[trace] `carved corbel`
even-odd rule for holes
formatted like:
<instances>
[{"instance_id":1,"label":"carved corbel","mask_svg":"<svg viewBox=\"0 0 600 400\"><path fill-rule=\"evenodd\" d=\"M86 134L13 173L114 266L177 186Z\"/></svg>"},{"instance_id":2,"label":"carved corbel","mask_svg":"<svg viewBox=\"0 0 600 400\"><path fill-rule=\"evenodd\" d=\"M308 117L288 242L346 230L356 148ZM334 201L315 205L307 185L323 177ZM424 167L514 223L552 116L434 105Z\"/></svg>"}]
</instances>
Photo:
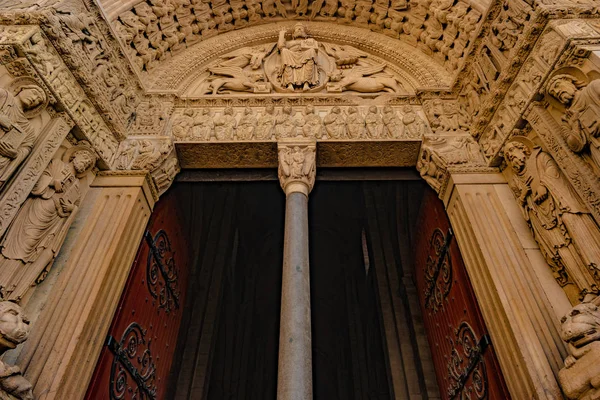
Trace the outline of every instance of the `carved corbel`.
<instances>
[{"instance_id":1,"label":"carved corbel","mask_svg":"<svg viewBox=\"0 0 600 400\"><path fill-rule=\"evenodd\" d=\"M279 180L282 188L287 195L294 192L301 192L308 196L314 185L316 172L316 143L313 141L287 141L278 143L278 161L279 159L278 174Z\"/></svg>"},{"instance_id":2,"label":"carved corbel","mask_svg":"<svg viewBox=\"0 0 600 400\"><path fill-rule=\"evenodd\" d=\"M416 167L423 179L443 198L447 188L449 179L452 174L476 173L488 173L498 171L494 168L491 168L487 166L478 144L470 135L466 134L449 136L427 135L424 137Z\"/></svg>"}]
</instances>

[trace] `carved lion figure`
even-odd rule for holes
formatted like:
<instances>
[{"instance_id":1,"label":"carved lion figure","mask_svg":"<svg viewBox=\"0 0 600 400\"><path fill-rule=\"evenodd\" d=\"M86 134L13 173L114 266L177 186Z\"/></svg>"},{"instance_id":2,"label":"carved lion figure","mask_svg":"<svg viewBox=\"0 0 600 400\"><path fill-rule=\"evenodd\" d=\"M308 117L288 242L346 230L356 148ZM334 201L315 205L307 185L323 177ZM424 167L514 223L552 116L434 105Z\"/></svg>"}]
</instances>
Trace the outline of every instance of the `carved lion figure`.
<instances>
[{"instance_id":1,"label":"carved lion figure","mask_svg":"<svg viewBox=\"0 0 600 400\"><path fill-rule=\"evenodd\" d=\"M600 310L597 305L600 301L600 296L588 302L583 302L574 307L561 321L562 325L561 336L567 344L571 354L565 360L565 366L559 373L559 379L565 395L568 399L589 400L596 399L600 397L600 350Z\"/></svg>"}]
</instances>

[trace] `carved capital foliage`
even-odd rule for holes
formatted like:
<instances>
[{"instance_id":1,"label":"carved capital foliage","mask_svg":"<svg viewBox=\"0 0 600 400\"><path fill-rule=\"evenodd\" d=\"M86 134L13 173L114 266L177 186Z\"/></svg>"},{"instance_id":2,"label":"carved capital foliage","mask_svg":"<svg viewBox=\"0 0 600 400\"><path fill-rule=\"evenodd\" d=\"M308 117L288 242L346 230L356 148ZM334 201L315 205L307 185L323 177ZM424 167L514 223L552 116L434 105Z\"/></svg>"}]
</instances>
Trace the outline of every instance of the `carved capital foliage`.
<instances>
[{"instance_id":1,"label":"carved capital foliage","mask_svg":"<svg viewBox=\"0 0 600 400\"><path fill-rule=\"evenodd\" d=\"M312 189L314 185L316 173L316 143L313 141L302 140L298 141L291 140L278 142L278 175L281 186L287 195L293 192L301 192L307 195Z\"/></svg>"},{"instance_id":2,"label":"carved capital foliage","mask_svg":"<svg viewBox=\"0 0 600 400\"><path fill-rule=\"evenodd\" d=\"M440 198L444 196L451 174L476 173L483 173L496 172L496 168L491 168L487 166L478 144L470 135L466 134L460 135L432 135L424 137L423 142L417 163L417 169L425 181L439 194Z\"/></svg>"}]
</instances>

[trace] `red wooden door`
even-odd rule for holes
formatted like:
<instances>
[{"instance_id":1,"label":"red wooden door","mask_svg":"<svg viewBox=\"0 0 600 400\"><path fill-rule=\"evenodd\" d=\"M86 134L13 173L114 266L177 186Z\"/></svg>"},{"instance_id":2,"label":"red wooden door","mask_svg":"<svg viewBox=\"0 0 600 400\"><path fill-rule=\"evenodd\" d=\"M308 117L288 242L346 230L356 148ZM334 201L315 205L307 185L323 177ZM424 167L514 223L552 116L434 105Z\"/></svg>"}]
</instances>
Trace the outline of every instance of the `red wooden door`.
<instances>
[{"instance_id":1,"label":"red wooden door","mask_svg":"<svg viewBox=\"0 0 600 400\"><path fill-rule=\"evenodd\" d=\"M480 311L446 213L442 203L432 191L426 193L422 204L418 222L415 255L415 276L425 327L433 358L440 393L443 399L510 399L497 359Z\"/></svg>"},{"instance_id":2,"label":"red wooden door","mask_svg":"<svg viewBox=\"0 0 600 400\"><path fill-rule=\"evenodd\" d=\"M144 235L110 329L105 346L102 351L87 393L86 399L164 399L169 373L173 359L182 314L191 253L187 243L185 221L177 207L177 190L172 190L157 203Z\"/></svg>"}]
</instances>

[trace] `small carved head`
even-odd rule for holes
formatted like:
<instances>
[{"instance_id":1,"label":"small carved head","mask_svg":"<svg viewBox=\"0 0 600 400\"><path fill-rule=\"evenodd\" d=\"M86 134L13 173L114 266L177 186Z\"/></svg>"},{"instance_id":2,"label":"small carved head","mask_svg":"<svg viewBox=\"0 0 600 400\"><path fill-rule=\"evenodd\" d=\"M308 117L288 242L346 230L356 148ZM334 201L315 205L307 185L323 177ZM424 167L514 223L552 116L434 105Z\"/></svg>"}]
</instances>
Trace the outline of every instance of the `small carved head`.
<instances>
[{"instance_id":1,"label":"small carved head","mask_svg":"<svg viewBox=\"0 0 600 400\"><path fill-rule=\"evenodd\" d=\"M287 104L285 104L282 109L283 113L286 114L291 115L292 111L292 109L291 105Z\"/></svg>"},{"instance_id":2,"label":"small carved head","mask_svg":"<svg viewBox=\"0 0 600 400\"><path fill-rule=\"evenodd\" d=\"M246 107L244 111L244 114L247 115L251 115L252 113L252 109L250 107Z\"/></svg>"},{"instance_id":3,"label":"small carved head","mask_svg":"<svg viewBox=\"0 0 600 400\"><path fill-rule=\"evenodd\" d=\"M386 114L393 113L393 110L391 106L388 105L383 108L383 112Z\"/></svg>"},{"instance_id":4,"label":"small carved head","mask_svg":"<svg viewBox=\"0 0 600 400\"><path fill-rule=\"evenodd\" d=\"M338 114L342 113L341 112L341 110L338 106L334 106L331 111L331 113Z\"/></svg>"},{"instance_id":5,"label":"small carved head","mask_svg":"<svg viewBox=\"0 0 600 400\"><path fill-rule=\"evenodd\" d=\"M27 340L30 328L29 321L21 307L15 303L7 301L2 301L0 304L0 334L4 342L3 345L9 348L14 348L19 344Z\"/></svg>"},{"instance_id":6,"label":"small carved head","mask_svg":"<svg viewBox=\"0 0 600 400\"><path fill-rule=\"evenodd\" d=\"M224 115L233 115L234 112L232 107L226 107L224 111Z\"/></svg>"},{"instance_id":7,"label":"small carved head","mask_svg":"<svg viewBox=\"0 0 600 400\"><path fill-rule=\"evenodd\" d=\"M369 113L376 114L377 114L378 110L376 106L370 106L369 109Z\"/></svg>"},{"instance_id":8,"label":"small carved head","mask_svg":"<svg viewBox=\"0 0 600 400\"><path fill-rule=\"evenodd\" d=\"M358 113L358 109L356 107L352 106L353 107L349 107L348 112L349 114L353 114Z\"/></svg>"},{"instance_id":9,"label":"small carved head","mask_svg":"<svg viewBox=\"0 0 600 400\"><path fill-rule=\"evenodd\" d=\"M306 28L303 23L298 23L294 26L292 36L293 39L300 38L307 38L308 36Z\"/></svg>"},{"instance_id":10,"label":"small carved head","mask_svg":"<svg viewBox=\"0 0 600 400\"><path fill-rule=\"evenodd\" d=\"M190 117L192 117L194 114L194 110L190 109L186 109L183 111L183 115Z\"/></svg>"},{"instance_id":11,"label":"small carved head","mask_svg":"<svg viewBox=\"0 0 600 400\"><path fill-rule=\"evenodd\" d=\"M531 150L524 144L518 141L511 141L507 143L504 149L505 158L508 163L515 173L521 173L525 168L527 159L531 154Z\"/></svg>"},{"instance_id":12,"label":"small carved head","mask_svg":"<svg viewBox=\"0 0 600 400\"><path fill-rule=\"evenodd\" d=\"M409 105L405 105L403 108L403 112L406 113L412 113L413 111L412 107Z\"/></svg>"},{"instance_id":13,"label":"small carved head","mask_svg":"<svg viewBox=\"0 0 600 400\"><path fill-rule=\"evenodd\" d=\"M561 338L566 342L578 348L600 339L600 310L595 303L595 299L590 302L583 302L572 308L570 312L561 319Z\"/></svg>"},{"instance_id":14,"label":"small carved head","mask_svg":"<svg viewBox=\"0 0 600 400\"><path fill-rule=\"evenodd\" d=\"M97 156L95 152L87 141L82 141L77 145L68 150L65 156L68 156L68 161L72 163L76 173L77 177L81 177L94 166L97 160Z\"/></svg>"},{"instance_id":15,"label":"small carved head","mask_svg":"<svg viewBox=\"0 0 600 400\"><path fill-rule=\"evenodd\" d=\"M305 107L305 113L306 115L313 114L314 112L314 106L311 104L307 104Z\"/></svg>"},{"instance_id":16,"label":"small carved head","mask_svg":"<svg viewBox=\"0 0 600 400\"><path fill-rule=\"evenodd\" d=\"M573 76L568 74L559 74L550 79L546 86L546 92L565 105L569 105L572 101L578 89L586 85L585 83Z\"/></svg>"},{"instance_id":17,"label":"small carved head","mask_svg":"<svg viewBox=\"0 0 600 400\"><path fill-rule=\"evenodd\" d=\"M268 114L273 114L275 109L274 105L273 104L269 104L265 106L265 112Z\"/></svg>"},{"instance_id":18,"label":"small carved head","mask_svg":"<svg viewBox=\"0 0 600 400\"><path fill-rule=\"evenodd\" d=\"M21 86L15 94L18 98L22 104L25 111L34 109L42 104L46 101L46 95L43 89L36 85L25 85Z\"/></svg>"}]
</instances>

